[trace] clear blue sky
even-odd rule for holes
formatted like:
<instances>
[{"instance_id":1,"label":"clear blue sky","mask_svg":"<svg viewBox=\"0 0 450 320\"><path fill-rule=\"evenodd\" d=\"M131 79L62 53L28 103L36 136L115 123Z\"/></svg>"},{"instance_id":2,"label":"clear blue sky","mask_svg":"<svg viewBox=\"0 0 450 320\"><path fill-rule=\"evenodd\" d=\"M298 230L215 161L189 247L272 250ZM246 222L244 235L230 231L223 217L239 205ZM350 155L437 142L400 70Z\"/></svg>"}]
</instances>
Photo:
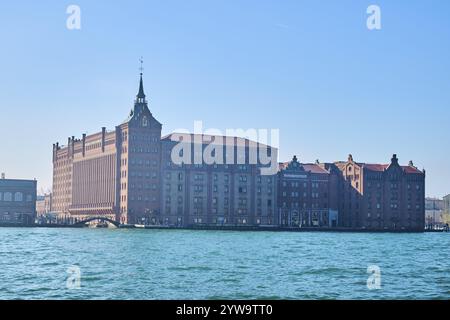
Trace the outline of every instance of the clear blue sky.
<instances>
[{"instance_id":1,"label":"clear blue sky","mask_svg":"<svg viewBox=\"0 0 450 320\"><path fill-rule=\"evenodd\" d=\"M192 129L194 120L203 120L207 128L279 128L281 137L280 160L289 160L294 153L304 162L344 160L350 152L357 161L387 163L395 152L403 163L413 160L418 167L427 169L427 196L441 196L450 193L450 1L424 0L267 1L263 0L145 1L19 1L2 1L0 8L0 127L1 145L0 170L12 178L38 178L40 188L51 187L52 166L51 162L52 144L58 141L66 145L68 136L98 132L103 125L110 129L126 118L138 89L138 60L141 55L145 58L145 86L153 114L163 125L163 134L178 128ZM80 5L82 12L82 29L77 31L66 30L66 7L71 4ZM366 27L366 8L372 4L380 5L382 13L382 31L369 31Z\"/></svg>"}]
</instances>

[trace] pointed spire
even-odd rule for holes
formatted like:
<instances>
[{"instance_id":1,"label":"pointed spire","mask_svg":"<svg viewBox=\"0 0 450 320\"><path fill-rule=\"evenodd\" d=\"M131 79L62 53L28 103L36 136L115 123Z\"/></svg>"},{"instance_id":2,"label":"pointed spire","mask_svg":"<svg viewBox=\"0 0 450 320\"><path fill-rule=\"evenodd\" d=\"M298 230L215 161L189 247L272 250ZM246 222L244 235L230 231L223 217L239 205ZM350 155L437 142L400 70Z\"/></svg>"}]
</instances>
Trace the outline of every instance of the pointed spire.
<instances>
[{"instance_id":1,"label":"pointed spire","mask_svg":"<svg viewBox=\"0 0 450 320\"><path fill-rule=\"evenodd\" d=\"M145 96L143 84L143 73L140 73L140 80L139 91L137 96L138 100L140 98L145 99L146 96Z\"/></svg>"},{"instance_id":2,"label":"pointed spire","mask_svg":"<svg viewBox=\"0 0 450 320\"><path fill-rule=\"evenodd\" d=\"M146 102L146 96L144 92L143 79L143 69L144 71L143 64L144 62L142 56L140 59L140 69L139 67L140 73L140 80L139 91L137 95L136 103L143 104L147 103Z\"/></svg>"}]
</instances>

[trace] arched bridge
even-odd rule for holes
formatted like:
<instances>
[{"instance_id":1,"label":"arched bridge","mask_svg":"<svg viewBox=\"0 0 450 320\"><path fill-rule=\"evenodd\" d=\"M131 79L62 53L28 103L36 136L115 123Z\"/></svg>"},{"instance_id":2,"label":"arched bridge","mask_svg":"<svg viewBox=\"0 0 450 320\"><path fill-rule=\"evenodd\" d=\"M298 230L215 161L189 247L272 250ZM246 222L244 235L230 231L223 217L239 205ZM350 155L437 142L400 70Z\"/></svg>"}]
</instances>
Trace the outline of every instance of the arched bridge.
<instances>
[{"instance_id":1,"label":"arched bridge","mask_svg":"<svg viewBox=\"0 0 450 320\"><path fill-rule=\"evenodd\" d=\"M119 225L121 224L115 221L106 217L94 216L96 217L90 217L84 220L76 222L74 225L75 226L81 226L93 221L98 221L107 222L112 224L117 227L121 226Z\"/></svg>"}]
</instances>

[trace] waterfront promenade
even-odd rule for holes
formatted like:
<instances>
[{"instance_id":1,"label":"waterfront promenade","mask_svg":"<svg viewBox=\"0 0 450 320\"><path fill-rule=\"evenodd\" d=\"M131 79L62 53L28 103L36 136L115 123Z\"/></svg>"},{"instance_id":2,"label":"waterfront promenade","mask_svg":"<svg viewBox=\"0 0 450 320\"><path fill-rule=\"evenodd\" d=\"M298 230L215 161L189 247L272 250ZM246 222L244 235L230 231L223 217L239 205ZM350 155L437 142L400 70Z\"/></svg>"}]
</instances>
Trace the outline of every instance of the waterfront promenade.
<instances>
[{"instance_id":1,"label":"waterfront promenade","mask_svg":"<svg viewBox=\"0 0 450 320\"><path fill-rule=\"evenodd\" d=\"M411 233L434 232L449 232L450 230L449 225L441 228L427 228L423 230L418 230L414 231L401 229L373 229L359 228L361 229L339 227L331 228L309 227L266 226L249 226L227 225L196 225L180 227L178 226L151 225L125 224L116 224L108 221L98 224L89 225L89 223L94 221L97 219L93 218L88 221L83 221L75 223L39 223L26 225L10 224L0 224L0 227L14 227L37 228L85 228L89 227L98 228L142 229L151 230L199 230L222 231L260 232L350 232L373 233Z\"/></svg>"}]
</instances>

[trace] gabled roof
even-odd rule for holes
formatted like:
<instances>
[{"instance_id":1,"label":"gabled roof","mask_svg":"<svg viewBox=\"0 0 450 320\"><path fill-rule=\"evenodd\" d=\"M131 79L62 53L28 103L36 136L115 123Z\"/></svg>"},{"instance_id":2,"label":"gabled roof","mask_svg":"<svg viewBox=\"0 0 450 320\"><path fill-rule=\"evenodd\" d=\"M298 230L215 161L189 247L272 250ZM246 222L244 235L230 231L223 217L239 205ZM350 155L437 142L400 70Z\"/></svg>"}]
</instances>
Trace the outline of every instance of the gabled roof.
<instances>
[{"instance_id":1,"label":"gabled roof","mask_svg":"<svg viewBox=\"0 0 450 320\"><path fill-rule=\"evenodd\" d=\"M305 172L315 173L322 174L328 174L328 171L316 164L312 164L306 163L308 164L301 164ZM279 171L284 170L289 166L290 162L282 162L284 163L279 163Z\"/></svg>"},{"instance_id":2,"label":"gabled roof","mask_svg":"<svg viewBox=\"0 0 450 320\"><path fill-rule=\"evenodd\" d=\"M390 165L391 164L380 164L360 163L355 163L364 169L367 170L375 172L382 172L388 169ZM416 173L419 174L423 173L422 171L417 168L413 166L400 166L405 173L412 174ZM335 164L339 169L343 170L343 169L347 163L348 162L339 161L341 162L336 162Z\"/></svg>"},{"instance_id":3,"label":"gabled roof","mask_svg":"<svg viewBox=\"0 0 450 320\"><path fill-rule=\"evenodd\" d=\"M372 171L381 172L387 169L390 166L387 164L364 164L361 166L365 169Z\"/></svg>"}]
</instances>

